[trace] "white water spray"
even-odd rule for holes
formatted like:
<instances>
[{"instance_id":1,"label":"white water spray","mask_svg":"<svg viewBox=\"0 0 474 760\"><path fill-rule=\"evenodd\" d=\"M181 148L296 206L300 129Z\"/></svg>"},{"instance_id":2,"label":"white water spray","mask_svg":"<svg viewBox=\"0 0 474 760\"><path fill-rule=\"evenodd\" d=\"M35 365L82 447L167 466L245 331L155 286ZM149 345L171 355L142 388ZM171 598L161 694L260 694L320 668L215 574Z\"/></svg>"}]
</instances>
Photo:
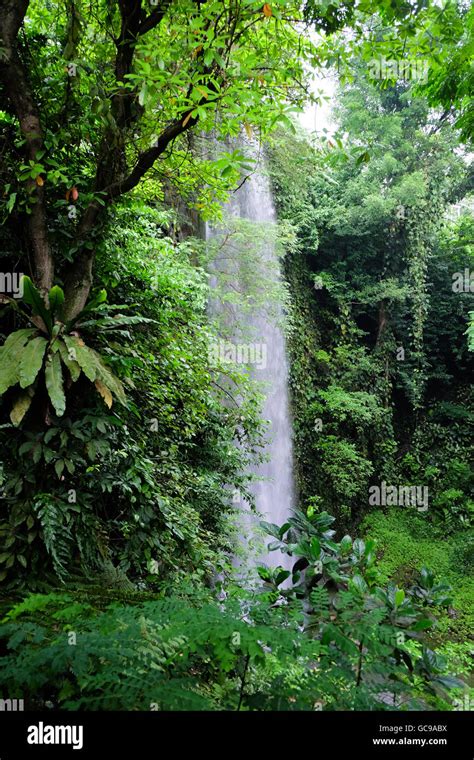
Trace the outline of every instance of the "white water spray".
<instances>
[{"instance_id":1,"label":"white water spray","mask_svg":"<svg viewBox=\"0 0 474 760\"><path fill-rule=\"evenodd\" d=\"M228 324L232 320L233 344L228 344L232 359L247 351L250 374L263 384L265 399L262 414L269 424L266 452L268 460L252 470L258 479L251 487L259 517L244 511L242 519L242 541L252 549L259 519L282 525L290 515L294 504L292 436L288 389L288 367L285 340L282 328L282 306L273 304L273 309L261 299L249 312L234 304L217 303L213 305ZM225 210L232 218L260 223L267 230L256 245L256 260L262 285L269 292L277 286L280 276L279 262L275 244L276 218L269 181L263 169L257 169L232 196ZM239 256L239 247L225 241L220 247L212 267L226 275L227 288L237 291L245 297L247 272ZM289 569L291 562L288 557L278 552L268 552L257 557L258 561L272 566L281 565ZM247 345L238 336L248 328L256 341ZM209 240L223 231L208 228L206 234ZM252 350L259 362L251 360ZM273 540L267 537L265 544Z\"/></svg>"}]
</instances>

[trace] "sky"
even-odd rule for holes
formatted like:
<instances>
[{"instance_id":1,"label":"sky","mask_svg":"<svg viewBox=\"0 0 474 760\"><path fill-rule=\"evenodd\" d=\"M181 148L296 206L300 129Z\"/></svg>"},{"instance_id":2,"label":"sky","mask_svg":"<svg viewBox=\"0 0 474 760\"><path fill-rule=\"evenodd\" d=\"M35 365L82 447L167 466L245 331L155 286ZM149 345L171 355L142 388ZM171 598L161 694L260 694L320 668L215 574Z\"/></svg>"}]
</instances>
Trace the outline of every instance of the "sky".
<instances>
[{"instance_id":1,"label":"sky","mask_svg":"<svg viewBox=\"0 0 474 760\"><path fill-rule=\"evenodd\" d=\"M328 98L319 105L313 104L308 104L303 112L298 115L298 120L303 127L310 132L316 131L319 135L324 127L330 132L334 131L335 124L331 117L332 100L335 96L336 84L336 79L332 76L327 74L323 77L321 72L317 72L314 77L311 91L315 94L321 93Z\"/></svg>"}]
</instances>

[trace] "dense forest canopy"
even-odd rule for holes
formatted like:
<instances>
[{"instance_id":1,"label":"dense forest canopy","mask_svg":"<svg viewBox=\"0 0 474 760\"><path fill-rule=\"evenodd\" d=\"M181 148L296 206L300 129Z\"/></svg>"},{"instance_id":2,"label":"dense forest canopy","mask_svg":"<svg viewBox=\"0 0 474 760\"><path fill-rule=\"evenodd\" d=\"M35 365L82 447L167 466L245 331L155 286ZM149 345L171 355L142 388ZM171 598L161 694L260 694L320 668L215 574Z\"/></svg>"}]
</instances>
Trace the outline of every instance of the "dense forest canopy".
<instances>
[{"instance_id":1,"label":"dense forest canopy","mask_svg":"<svg viewBox=\"0 0 474 760\"><path fill-rule=\"evenodd\" d=\"M109 710L457 710L472 697L473 550L472 451L473 231L473 8L462 0L306 0L0 0L0 416L0 651L0 690L4 699L25 698L32 709ZM263 312L279 324L288 359L277 370L289 390L294 496L282 525L259 513L265 545L285 559L281 565L249 557L243 545L239 514L259 512L258 467L267 461L273 421L264 415L271 388L257 380L255 343L234 345L229 313L247 325ZM335 79L331 127L311 134L298 122L298 113L324 102L317 83ZM263 344L262 368L275 346Z\"/></svg>"},{"instance_id":2,"label":"dense forest canopy","mask_svg":"<svg viewBox=\"0 0 474 760\"><path fill-rule=\"evenodd\" d=\"M26 244L39 290L45 293L52 287L56 273L65 283L64 317L73 318L85 305L90 292L97 236L111 203L135 188L152 168L161 182L181 175L186 196L199 184L200 163L189 151L189 133L199 125L200 130L216 129L219 136L237 135L242 125L265 133L306 98L308 67L321 67L348 55L347 51L362 41L367 56L383 56L388 50L395 59L403 43L405 57L427 55L435 66L426 86L431 100L444 106L449 91L448 114L453 103L461 108L459 120L467 135L471 129L472 107L464 103L472 77L468 63L473 41L464 39L463 16L470 14L450 3L446 9L419 4L367 2L327 5L280 2L263 6L258 2L166 2L149 5L131 2L80 4L5 2L1 7L3 21L1 78L5 100L5 184L8 188L4 202L13 230L23 229L22 218L28 216ZM333 34L348 25L354 30L350 43L345 36L318 45L304 30ZM238 153L219 172L224 178L240 167Z\"/></svg>"}]
</instances>

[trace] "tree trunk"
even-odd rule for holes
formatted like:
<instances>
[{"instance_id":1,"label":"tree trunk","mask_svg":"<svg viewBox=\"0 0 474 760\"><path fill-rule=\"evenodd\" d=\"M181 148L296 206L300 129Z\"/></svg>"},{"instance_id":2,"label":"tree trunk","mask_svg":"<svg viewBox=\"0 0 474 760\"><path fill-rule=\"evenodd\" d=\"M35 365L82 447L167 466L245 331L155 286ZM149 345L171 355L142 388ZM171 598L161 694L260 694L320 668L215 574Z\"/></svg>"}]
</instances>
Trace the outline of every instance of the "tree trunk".
<instances>
[{"instance_id":1,"label":"tree trunk","mask_svg":"<svg viewBox=\"0 0 474 760\"><path fill-rule=\"evenodd\" d=\"M16 38L28 7L28 0L1 0L0 5L0 45L2 49L0 60L0 82L11 105L12 113L18 119L21 131L25 139L26 160L35 161L38 151L43 148L43 138L39 112L33 97L26 72L16 47ZM54 276L54 263L48 239L47 223L44 188L31 179L27 184L31 205L31 213L28 217L27 227L28 241L34 264L36 283L45 297L52 285Z\"/></svg>"},{"instance_id":2,"label":"tree trunk","mask_svg":"<svg viewBox=\"0 0 474 760\"><path fill-rule=\"evenodd\" d=\"M77 256L72 269L66 281L63 315L64 322L75 318L84 308L88 300L93 281L93 265L94 257L92 252L87 250L82 252Z\"/></svg>"},{"instance_id":3,"label":"tree trunk","mask_svg":"<svg viewBox=\"0 0 474 760\"><path fill-rule=\"evenodd\" d=\"M92 191L99 194L106 207L92 200L84 213L78 232L78 252L65 277L65 319L74 318L84 307L90 294L95 253L92 244L101 220L105 218L107 206L123 194L133 189L175 139L196 125L198 117L191 117L194 106L186 113L179 115L165 127L154 145L141 154L127 175L125 142L133 123L141 114L136 92L122 87L127 75L131 71L136 45L139 38L160 24L170 7L170 0L162 0L147 16L140 0L117 0L122 20L120 34L116 41L115 76L118 90L111 96L111 110L114 123L103 133ZM17 35L22 25L30 0L0 0L0 81L11 105L11 114L18 119L25 141L26 159L34 161L39 150L44 149L39 110L31 91L25 67L17 51ZM26 185L32 201L32 212L29 216L27 226L29 245L34 264L36 283L46 299L54 277L54 260L48 239L45 188L32 179ZM207 73L210 78L214 73L210 67ZM194 86L190 83L188 97ZM204 96L198 104L205 104Z\"/></svg>"}]
</instances>

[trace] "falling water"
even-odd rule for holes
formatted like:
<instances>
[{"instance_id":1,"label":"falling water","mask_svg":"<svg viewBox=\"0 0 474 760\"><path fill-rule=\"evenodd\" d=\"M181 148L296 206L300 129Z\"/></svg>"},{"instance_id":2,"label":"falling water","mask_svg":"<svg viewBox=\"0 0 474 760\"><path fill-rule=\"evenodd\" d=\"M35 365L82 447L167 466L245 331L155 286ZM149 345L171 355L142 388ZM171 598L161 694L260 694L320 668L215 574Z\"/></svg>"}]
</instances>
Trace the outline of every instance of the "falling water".
<instances>
[{"instance_id":1,"label":"falling water","mask_svg":"<svg viewBox=\"0 0 474 760\"><path fill-rule=\"evenodd\" d=\"M282 328L282 301L270 308L264 297L279 285L280 275L279 261L276 249L276 218L269 181L261 165L232 196L226 208L228 215L236 219L259 223L266 231L257 238L255 263L259 270L259 280L265 290L250 311L234 306L218 304L213 309L232 311L234 342L247 330L254 336L255 361L249 364L250 375L261 383L265 398L262 414L268 425L266 453L268 460L254 467L253 474L257 477L250 489L254 497L259 518L243 509L241 524L242 541L251 549L258 533L257 526L260 519L282 525L291 513L294 497L292 451L292 435L288 391L288 367L284 334ZM229 243L221 245L212 266L226 272L228 287L238 291L245 297L248 286L248 272L241 252ZM282 565L289 568L289 558L279 552L267 552L257 560L271 566ZM207 239L218 236L223 230L207 229Z\"/></svg>"}]
</instances>

